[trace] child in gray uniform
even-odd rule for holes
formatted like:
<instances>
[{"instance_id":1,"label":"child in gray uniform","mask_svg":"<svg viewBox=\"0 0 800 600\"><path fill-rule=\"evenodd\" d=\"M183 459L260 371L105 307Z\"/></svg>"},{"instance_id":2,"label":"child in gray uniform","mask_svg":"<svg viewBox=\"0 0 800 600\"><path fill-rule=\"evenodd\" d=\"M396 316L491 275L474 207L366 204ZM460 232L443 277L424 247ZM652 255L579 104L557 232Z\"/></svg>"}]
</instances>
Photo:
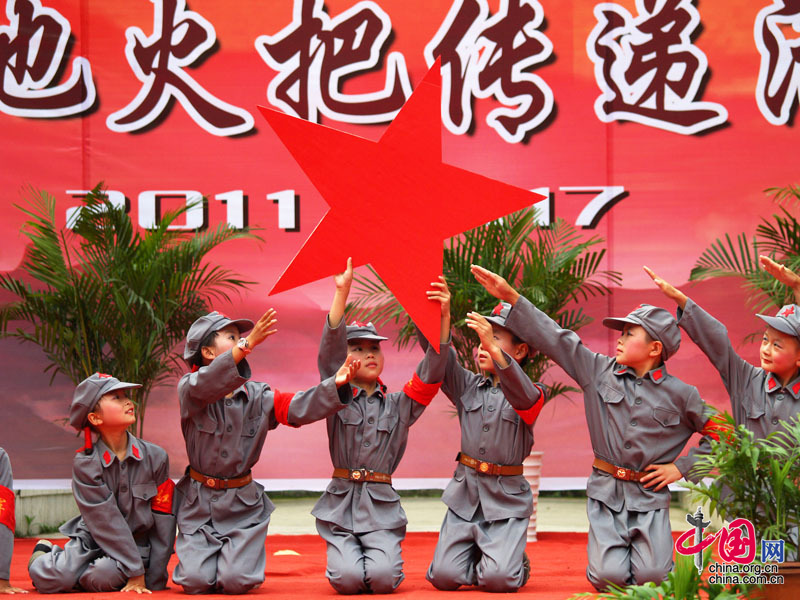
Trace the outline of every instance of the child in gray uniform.
<instances>
[{"instance_id":1,"label":"child in gray uniform","mask_svg":"<svg viewBox=\"0 0 800 600\"><path fill-rule=\"evenodd\" d=\"M111 376L97 373L82 381L76 388L70 410L69 423L79 431L84 430L87 444L75 455L73 466L73 492L81 514L63 525L59 530L71 539L62 549L45 540L37 541L28 568L34 586L41 593L132 591L141 593L165 588L168 580L167 563L172 553L175 536L175 518L173 514L173 483L169 476L169 461L165 451L154 444L135 438L126 429L135 422L134 405L126 392L141 385L123 382ZM91 429L99 433L99 440L92 444Z\"/></svg>"},{"instance_id":2,"label":"child in gray uniform","mask_svg":"<svg viewBox=\"0 0 800 600\"><path fill-rule=\"evenodd\" d=\"M687 457L677 458L692 434L717 435L711 417L714 411L702 401L697 390L668 374L664 363L680 346L680 333L674 319L666 310L648 305L641 305L624 318L605 319L602 324L621 331L614 359L586 349L575 332L563 329L510 286L501 276L474 265L472 271L477 281L493 295L513 305L505 324L510 330L560 365L583 389L586 418L595 458L587 486L589 527L587 579L600 591L609 583L621 586L665 579L673 564L673 545L668 514L670 497L667 485L688 474L701 452L707 452L710 444L705 436L701 441L701 450L693 449Z\"/></svg>"},{"instance_id":3,"label":"child in gray uniform","mask_svg":"<svg viewBox=\"0 0 800 600\"><path fill-rule=\"evenodd\" d=\"M442 389L457 409L461 430L461 449L456 458L459 464L441 499L448 506L427 578L439 590L453 590L463 585L476 585L485 592L513 592L526 584L530 569L525 550L527 528L533 505L531 488L522 475L522 460L530 454L533 443L533 425L545 401L544 385L532 383L521 367L528 357L528 345L512 335L505 325L510 305L500 303L486 318L474 312L467 314L467 325L478 334L481 344L478 354L478 363L484 375L475 374L459 365L454 348L449 349L447 367Z\"/></svg>"},{"instance_id":4,"label":"child in gray uniform","mask_svg":"<svg viewBox=\"0 0 800 600\"><path fill-rule=\"evenodd\" d=\"M10 566L13 550L15 523L15 498L13 490L13 479L10 461L4 449L0 447L0 594L6 594L27 593L26 590L12 586L9 581L10 577Z\"/></svg>"},{"instance_id":5,"label":"child in gray uniform","mask_svg":"<svg viewBox=\"0 0 800 600\"><path fill-rule=\"evenodd\" d=\"M718 371L729 394L734 419L737 425L742 423L760 439L780 429L782 423L800 414L800 307L796 304L783 306L775 316L757 315L767 326L761 341L760 368L752 365L738 355L729 340L725 326L697 305L682 292L658 276L648 267L643 268L667 297L675 301L678 306L678 323L706 355ZM800 297L800 278L786 268L763 256L761 262L765 269L795 290L796 299Z\"/></svg>"},{"instance_id":6,"label":"child in gray uniform","mask_svg":"<svg viewBox=\"0 0 800 600\"><path fill-rule=\"evenodd\" d=\"M196 320L188 331L183 357L192 368L178 383L182 428L190 465L177 487L179 499L178 517L179 533L176 546L179 561L173 574L173 581L182 586L187 593L244 593L264 582L266 536L270 514L274 508L261 485L252 480L251 468L258 460L268 431L280 425L298 426L324 418L346 406L352 396L348 382L361 364L350 357L322 383L306 391L290 394L271 389L266 383L249 381L251 371L245 356L275 332L275 310L269 309L256 324L246 319L233 320L215 311Z\"/></svg>"},{"instance_id":7,"label":"child in gray uniform","mask_svg":"<svg viewBox=\"0 0 800 600\"><path fill-rule=\"evenodd\" d=\"M384 362L380 342L388 338L379 335L372 324L355 323L345 327L343 317L353 274L352 263L349 259L345 272L335 277L336 289L321 341L318 363L321 377L326 378L347 353L361 359L361 365L352 382L353 396L348 407L327 419L330 453L334 468L332 480L312 511L318 531L327 544L327 578L338 593L351 594L363 592L386 593L393 591L403 580L401 544L405 536L407 520L398 495L391 485L391 476L401 460L407 443L409 427L415 423L437 392L444 374L449 327L449 293L443 279L435 285L429 299L441 303L442 331L440 353L428 349L412 378L401 391L389 393L380 380Z\"/></svg>"}]
</instances>

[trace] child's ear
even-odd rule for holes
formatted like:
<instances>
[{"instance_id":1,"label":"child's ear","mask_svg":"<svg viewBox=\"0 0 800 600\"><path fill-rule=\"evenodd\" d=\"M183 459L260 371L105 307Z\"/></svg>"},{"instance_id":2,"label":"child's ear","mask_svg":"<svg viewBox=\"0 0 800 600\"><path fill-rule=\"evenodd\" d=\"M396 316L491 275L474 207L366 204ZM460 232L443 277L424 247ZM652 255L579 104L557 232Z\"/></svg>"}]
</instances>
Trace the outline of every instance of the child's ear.
<instances>
[{"instance_id":1,"label":"child's ear","mask_svg":"<svg viewBox=\"0 0 800 600\"><path fill-rule=\"evenodd\" d=\"M523 359L527 356L529 356L530 351L528 343L521 343L516 346L515 351L514 358L519 361Z\"/></svg>"},{"instance_id":2,"label":"child's ear","mask_svg":"<svg viewBox=\"0 0 800 600\"><path fill-rule=\"evenodd\" d=\"M201 349L201 354L202 358L210 361L215 358L215 354L213 349L209 346L203 346Z\"/></svg>"},{"instance_id":3,"label":"child's ear","mask_svg":"<svg viewBox=\"0 0 800 600\"><path fill-rule=\"evenodd\" d=\"M652 357L658 357L662 355L663 347L662 343L658 340L652 341L652 346L649 355Z\"/></svg>"},{"instance_id":4,"label":"child's ear","mask_svg":"<svg viewBox=\"0 0 800 600\"><path fill-rule=\"evenodd\" d=\"M91 412L87 415L87 419L90 424L95 427L102 425L103 421L102 417L99 413Z\"/></svg>"}]
</instances>

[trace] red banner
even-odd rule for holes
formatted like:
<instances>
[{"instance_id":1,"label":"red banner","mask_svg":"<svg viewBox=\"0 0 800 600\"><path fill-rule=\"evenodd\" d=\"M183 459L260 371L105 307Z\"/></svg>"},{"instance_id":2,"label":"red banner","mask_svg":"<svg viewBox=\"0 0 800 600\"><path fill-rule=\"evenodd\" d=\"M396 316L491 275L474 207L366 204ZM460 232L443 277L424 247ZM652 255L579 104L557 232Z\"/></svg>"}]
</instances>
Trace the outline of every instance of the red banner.
<instances>
[{"instance_id":1,"label":"red banner","mask_svg":"<svg viewBox=\"0 0 800 600\"><path fill-rule=\"evenodd\" d=\"M442 59L442 141L444 162L550 197L539 205L543 222L562 217L607 240L607 267L623 272L624 290L585 306L595 318L624 313L642 301L664 304L640 268L645 263L676 285L685 283L696 258L710 242L728 232L753 231L760 217L774 209L762 190L796 182L798 135L793 123L800 86L800 60L797 55L800 8L780 0L644 0L602 3L585 0L304 0L217 2L210 0L131 0L124 2L49 0L6 0L5 17L0 17L0 113L2 173L0 270L15 271L24 252L23 214L13 207L28 184L51 192L58 198L58 217L65 226L87 190L104 180L111 200L128 206L133 222L146 229L170 206L207 195L209 208L190 211L181 227L190 230L227 222L236 227L259 227L265 242L237 241L217 250L213 259L260 283L226 312L253 318L272 305L280 312L282 331L252 358L254 376L286 391L310 386L316 381L315 346L332 291L330 282L315 283L268 298L266 294L328 207L255 108L261 104L376 141L437 57ZM5 417L0 424L0 438L21 477L67 477L74 441L56 421L67 414L71 388L59 377L51 388L38 350L1 341ZM591 453L580 403L559 402L544 409L536 428L537 449L554 450L545 461L545 476L586 476ZM440 396L415 426L398 477L447 477L458 446L458 428ZM270 433L264 457L280 449L292 461L261 461L256 477L328 476L330 470L322 424ZM711 282L688 292L726 320L736 344L756 327L733 283ZM184 465L174 388L159 389L148 408L148 437L169 449L176 475ZM710 366L687 341L669 368L724 408L726 395ZM389 351L384 380L396 391L407 381L420 354ZM608 353L613 336L595 324L582 333L591 348ZM391 245L391 231L380 240ZM564 452L563 439L575 446Z\"/></svg>"}]
</instances>

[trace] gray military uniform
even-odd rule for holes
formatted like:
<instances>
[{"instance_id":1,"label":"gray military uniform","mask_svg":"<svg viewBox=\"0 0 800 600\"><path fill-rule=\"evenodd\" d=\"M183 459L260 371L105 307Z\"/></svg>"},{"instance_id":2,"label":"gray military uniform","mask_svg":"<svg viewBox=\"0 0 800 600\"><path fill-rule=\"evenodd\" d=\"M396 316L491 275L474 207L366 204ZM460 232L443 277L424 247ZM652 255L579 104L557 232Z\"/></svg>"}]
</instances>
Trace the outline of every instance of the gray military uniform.
<instances>
[{"instance_id":1,"label":"gray military uniform","mask_svg":"<svg viewBox=\"0 0 800 600\"><path fill-rule=\"evenodd\" d=\"M689 299L684 310L678 309L678 323L706 355L718 371L729 394L735 423L744 425L759 438L765 438L768 434L781 429L781 421L786 421L800 414L800 376L785 386L772 374L747 362L736 353L728 337L725 326Z\"/></svg>"},{"instance_id":2,"label":"gray military uniform","mask_svg":"<svg viewBox=\"0 0 800 600\"><path fill-rule=\"evenodd\" d=\"M14 532L10 530L7 526L0 524L0 579L7 580L10 578L10 566L12 557L14 538ZM13 479L11 465L10 461L4 449L0 448L0 487L4 487L13 494ZM2 509L11 511L12 516L14 508L13 504L10 506L7 505Z\"/></svg>"},{"instance_id":3,"label":"gray military uniform","mask_svg":"<svg viewBox=\"0 0 800 600\"><path fill-rule=\"evenodd\" d=\"M174 515L152 511L151 504L160 486L169 478L169 463L167 454L162 448L128 434L128 446L125 458L121 460L99 439L91 454L77 453L73 462L73 493L81 514L63 525L59 530L70 538L63 550L56 546L49 552L37 558L28 568L35 588L41 593L62 593L76 589L87 592L108 592L122 589L129 578L144 574L146 587L152 590L164 589L168 581L167 564L172 553L175 536L175 519Z\"/></svg>"},{"instance_id":4,"label":"gray military uniform","mask_svg":"<svg viewBox=\"0 0 800 600\"><path fill-rule=\"evenodd\" d=\"M677 458L692 434L701 431L714 411L702 401L696 388L670 375L663 364L639 379L633 370L617 363L613 358L587 350L575 332L563 329L522 296L511 311L506 324L515 334L552 359L583 388L586 419L594 455L614 465L640 471L650 464L674 463L684 476L688 474L699 453L707 450L707 441L703 450L693 449L688 456ZM599 590L609 582L619 585L663 580L672 567L673 545L668 515L670 496L667 486L657 492L634 481L623 481L594 468L587 483L587 511L590 523L587 577Z\"/></svg>"},{"instance_id":5,"label":"gray military uniform","mask_svg":"<svg viewBox=\"0 0 800 600\"><path fill-rule=\"evenodd\" d=\"M327 544L327 576L331 584L338 592L348 594L363 592L389 593L403 581L401 543L405 536L407 519L398 494L390 484L378 482L356 482L334 477L311 512L317 518L317 529ZM384 386L378 386L372 395L352 383L353 397L348 407L327 419L330 455L334 468L366 469L391 475L400 463L406 447L409 428L422 414L426 406L414 400L403 391L386 394ZM345 361L347 354L346 328L343 320L336 329L331 327L326 322L320 345L318 364L321 377L326 377ZM439 354L429 349L415 371L424 383L439 383L443 379L447 345L442 345Z\"/></svg>"},{"instance_id":6,"label":"gray military uniform","mask_svg":"<svg viewBox=\"0 0 800 600\"><path fill-rule=\"evenodd\" d=\"M524 584L523 560L528 522L533 509L531 488L522 475L502 476L480 474L476 470L459 463L441 499L448 507L427 578L437 589L452 590L462 585L477 585L487 591L507 592L516 590ZM495 367L500 383L499 387L493 387L491 380L463 368L458 362L455 351L451 347L442 389L457 409L461 432L461 452L476 459L500 465L520 465L529 454L533 445L533 424L527 424L517 411L528 411L543 400L544 386L534 384L515 360L505 355L508 366L502 369L495 362Z\"/></svg>"},{"instance_id":7,"label":"gray military uniform","mask_svg":"<svg viewBox=\"0 0 800 600\"><path fill-rule=\"evenodd\" d=\"M236 365L230 350L215 358L209 365L182 377L178 385L182 428L190 466L204 475L219 478L235 478L247 474L259 459L268 430L276 428L285 413L285 423L297 426L322 419L344 407L351 393L348 384L337 389L333 377L306 391L290 395L271 390L267 384L249 381L251 370L245 359ZM270 515L274 508L261 485L253 481L242 487L222 490L208 488L186 474L177 485L180 501L178 512L179 535L176 546L179 562L173 574L173 581L190 593L218 591L226 593L243 593L263 583L265 568L265 543Z\"/></svg>"}]
</instances>

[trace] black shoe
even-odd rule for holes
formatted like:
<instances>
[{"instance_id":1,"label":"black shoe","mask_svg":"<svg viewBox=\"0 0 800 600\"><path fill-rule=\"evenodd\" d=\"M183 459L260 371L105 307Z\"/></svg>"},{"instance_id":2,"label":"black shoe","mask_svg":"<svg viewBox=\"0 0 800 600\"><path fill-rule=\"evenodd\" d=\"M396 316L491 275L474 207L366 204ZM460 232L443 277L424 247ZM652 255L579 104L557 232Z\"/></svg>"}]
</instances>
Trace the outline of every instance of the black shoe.
<instances>
[{"instance_id":1,"label":"black shoe","mask_svg":"<svg viewBox=\"0 0 800 600\"><path fill-rule=\"evenodd\" d=\"M33 551L28 563L28 569L36 559L43 555L52 551L53 545L49 540L41 539L36 542Z\"/></svg>"}]
</instances>

